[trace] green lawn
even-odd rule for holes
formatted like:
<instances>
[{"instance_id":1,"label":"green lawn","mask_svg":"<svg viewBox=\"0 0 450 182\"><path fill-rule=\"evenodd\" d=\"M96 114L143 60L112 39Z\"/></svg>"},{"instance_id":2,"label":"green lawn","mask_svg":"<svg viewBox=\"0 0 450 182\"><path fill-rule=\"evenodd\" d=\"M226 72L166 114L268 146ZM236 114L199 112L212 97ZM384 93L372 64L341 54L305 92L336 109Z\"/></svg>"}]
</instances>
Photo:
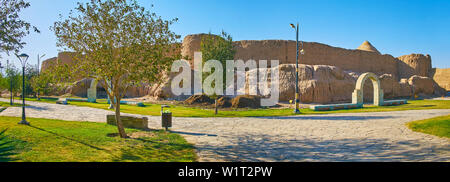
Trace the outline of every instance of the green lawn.
<instances>
[{"instance_id":1,"label":"green lawn","mask_svg":"<svg viewBox=\"0 0 450 182\"><path fill-rule=\"evenodd\" d=\"M407 123L407 126L414 131L419 132L425 133L441 137L445 137L450 138L450 115L446 115L448 116L444 116L427 119L425 120L415 121Z\"/></svg>"},{"instance_id":2,"label":"green lawn","mask_svg":"<svg viewBox=\"0 0 450 182\"><path fill-rule=\"evenodd\" d=\"M100 162L104 161L111 162L142 162L146 161L155 162L189 162L197 160L193 145L186 142L184 138L177 134L170 133L163 131L144 131L133 129L126 129L126 133L140 132L140 134L146 134L147 137L123 139L116 136L117 132L117 127L101 123L79 122L29 118L31 126L19 125L20 118L14 117L0 117L0 132L7 128L2 141L0 138L0 161L52 162L84 162L93 161ZM8 144L2 145L5 142L12 142Z\"/></svg>"},{"instance_id":3,"label":"green lawn","mask_svg":"<svg viewBox=\"0 0 450 182\"><path fill-rule=\"evenodd\" d=\"M219 115L214 115L214 109L204 109L197 107L188 107L173 105L172 104L170 110L175 117L247 117L270 116L285 116L294 115L293 110L291 109L279 109L275 108L267 109L254 109L224 110L219 110ZM380 107L370 106L364 108L332 111L316 111L309 109L302 109L300 110L302 114L316 114L339 113L373 112L396 111L406 110L441 109L450 109L450 101L432 100L410 100L408 104L396 106L384 106ZM156 116L160 115L160 104L148 104L147 102L145 107L141 107L126 105L121 105L121 112L134 114L151 115ZM69 104L74 105L81 106L98 108L107 110L109 106L105 101L101 101L98 103L76 102L69 102Z\"/></svg>"},{"instance_id":4,"label":"green lawn","mask_svg":"<svg viewBox=\"0 0 450 182\"><path fill-rule=\"evenodd\" d=\"M286 116L295 115L292 109L281 109L277 108L263 109L243 109L233 110L234 109L219 110L219 115L214 115L214 109L205 109L198 107L188 107L180 105L171 105L169 109L175 117L253 117L276 116ZM314 111L310 109L301 109L301 114L317 114L340 113L376 112L411 110L438 109L450 109L450 100L408 100L408 104L396 106L383 106L379 107L375 106L365 106L365 108L330 111ZM121 105L121 112L126 113L159 116L160 114L160 104L145 103L145 107L141 107L128 105ZM108 110L109 104L107 104L106 99L97 99L98 103L78 102L69 102L70 105L98 108ZM41 99L41 102L55 103L56 99ZM32 101L36 101L36 98L26 98L26 100Z\"/></svg>"},{"instance_id":5,"label":"green lawn","mask_svg":"<svg viewBox=\"0 0 450 182\"><path fill-rule=\"evenodd\" d=\"M11 106L9 102L6 102L0 101L0 107L21 107L23 105L18 103L13 103L13 105Z\"/></svg>"}]
</instances>

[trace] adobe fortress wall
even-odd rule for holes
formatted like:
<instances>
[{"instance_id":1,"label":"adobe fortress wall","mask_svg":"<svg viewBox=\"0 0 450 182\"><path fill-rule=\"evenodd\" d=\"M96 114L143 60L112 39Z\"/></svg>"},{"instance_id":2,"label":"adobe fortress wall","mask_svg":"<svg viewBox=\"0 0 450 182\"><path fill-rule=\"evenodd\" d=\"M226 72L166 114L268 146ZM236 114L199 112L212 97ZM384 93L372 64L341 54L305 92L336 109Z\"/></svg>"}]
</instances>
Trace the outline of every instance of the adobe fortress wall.
<instances>
[{"instance_id":1,"label":"adobe fortress wall","mask_svg":"<svg viewBox=\"0 0 450 182\"><path fill-rule=\"evenodd\" d=\"M434 70L433 68L432 78L436 81L439 86L445 89L450 92L450 68L443 69L435 68Z\"/></svg>"},{"instance_id":2,"label":"adobe fortress wall","mask_svg":"<svg viewBox=\"0 0 450 182\"><path fill-rule=\"evenodd\" d=\"M431 59L430 55L412 54L396 58L388 54L382 54L372 45L367 41L356 49L346 49L313 42L304 42L303 47L305 54L300 57L299 81L301 96L301 102L327 103L351 101L351 95L356 79L361 73L370 72L377 74L380 78L386 98L409 97L420 94L427 95L443 95L442 87L450 90L449 82L450 72L447 70L431 68ZM279 60L280 66L280 93L280 100L285 101L293 98L295 83L291 81L295 76L296 48L296 41L282 40L244 40L233 42L236 52L234 60L267 60L270 64L270 60ZM131 97L151 96L157 98L175 98L170 89L170 80L177 74L171 74L164 77L164 82L155 84L149 83L144 86L128 89L126 96ZM187 57L193 67L194 52L199 51L202 37L209 34L193 34L185 37L179 50L183 57ZM70 52L62 52L55 58L48 59L41 64L44 71L48 66L56 64L56 61L64 63L71 63ZM82 81L78 81L64 92L82 97L84 89L79 86ZM371 94L370 83L364 97L370 100Z\"/></svg>"},{"instance_id":3,"label":"adobe fortress wall","mask_svg":"<svg viewBox=\"0 0 450 182\"><path fill-rule=\"evenodd\" d=\"M401 56L396 58L388 54L381 54L376 51L353 49L347 49L335 47L320 43L312 42L303 42L303 47L305 54L300 57L299 64L316 65L326 65L335 66L345 70L350 70L356 72L372 72L378 75L387 74L392 74L398 81L402 78L408 78L414 75L432 77L431 57L429 55L415 54ZM242 40L233 42L236 51L235 60L240 59L246 61L251 59L256 60L279 60L281 64L295 64L296 60L296 45L295 41L285 40ZM191 66L193 58L194 52L200 51L200 44L202 37L208 34L194 34L185 36L182 44L181 51L182 56L190 58ZM42 70L47 69L51 65L55 64L57 59L63 63L71 63L71 52L60 52L57 57L46 60L42 62Z\"/></svg>"},{"instance_id":4,"label":"adobe fortress wall","mask_svg":"<svg viewBox=\"0 0 450 182\"><path fill-rule=\"evenodd\" d=\"M356 72L372 72L378 75L387 74L391 74L395 79L408 78L414 75L425 76L429 77L431 69L431 57L428 55L415 54L407 55L396 58L388 54L381 54L377 51L352 49L347 49L336 47L314 42L303 42L303 47L305 54L300 56L300 63L310 65L326 65L335 66L345 70L350 70ZM250 59L257 60L279 60L281 64L294 64L296 61L296 42L288 40L243 40L234 42L234 48L236 49L235 60L241 59L245 61ZM200 44L202 37L208 34L195 34L184 37L181 54L193 59L194 51L200 51ZM366 41L361 47L365 47ZM367 42L369 47L371 45Z\"/></svg>"}]
</instances>

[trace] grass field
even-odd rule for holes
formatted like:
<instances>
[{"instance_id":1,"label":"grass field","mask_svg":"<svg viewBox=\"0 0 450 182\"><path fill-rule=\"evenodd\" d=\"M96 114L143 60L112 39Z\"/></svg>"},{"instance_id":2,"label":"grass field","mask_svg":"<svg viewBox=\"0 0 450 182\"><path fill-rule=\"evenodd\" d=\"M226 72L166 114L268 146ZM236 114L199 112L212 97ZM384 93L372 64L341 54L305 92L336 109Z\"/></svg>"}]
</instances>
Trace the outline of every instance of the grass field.
<instances>
[{"instance_id":1,"label":"grass field","mask_svg":"<svg viewBox=\"0 0 450 182\"><path fill-rule=\"evenodd\" d=\"M18 103L13 103L13 105L11 106L9 102L6 102L0 101L0 107L21 107L23 105ZM27 104L26 105L27 107Z\"/></svg>"},{"instance_id":2,"label":"grass field","mask_svg":"<svg viewBox=\"0 0 450 182\"><path fill-rule=\"evenodd\" d=\"M117 132L117 127L101 123L78 122L44 119L28 118L32 126L21 125L17 124L20 118L12 117L0 117L0 132L7 129L3 134L3 139L0 138L0 161L53 162L84 162L93 161L100 162L104 161L111 162L142 162L146 161L155 162L189 162L197 160L193 145L186 142L184 138L179 135L162 131L144 131L133 129L125 129L128 134L137 132L146 137L123 139L116 136Z\"/></svg>"},{"instance_id":3,"label":"grass field","mask_svg":"<svg viewBox=\"0 0 450 182\"><path fill-rule=\"evenodd\" d=\"M448 116L444 116L427 119L425 120L415 121L407 123L407 126L414 131L419 132L425 133L437 136L442 137L450 138L450 115L446 115Z\"/></svg>"},{"instance_id":4,"label":"grass field","mask_svg":"<svg viewBox=\"0 0 450 182\"><path fill-rule=\"evenodd\" d=\"M245 109L231 110L233 109L220 110L218 115L214 115L214 109L205 109L198 107L188 107L180 105L171 105L169 109L175 117L254 117L277 116L287 116L294 115L293 110L285 108L283 109L278 108L262 109ZM341 113L375 112L377 112L411 110L438 109L450 109L450 100L408 100L408 104L396 106L383 106L379 107L375 106L365 106L364 108L330 111L316 111L309 109L300 109L301 114L318 114ZM156 116L160 116L160 104L145 103L145 107L141 107L128 105L121 105L121 112L126 113L147 115ZM106 99L97 99L98 103L80 102L69 102L70 105L103 109L108 110L109 104L107 104ZM55 103L56 99L41 99L41 102ZM26 100L33 101L38 101L34 98L26 98Z\"/></svg>"}]
</instances>

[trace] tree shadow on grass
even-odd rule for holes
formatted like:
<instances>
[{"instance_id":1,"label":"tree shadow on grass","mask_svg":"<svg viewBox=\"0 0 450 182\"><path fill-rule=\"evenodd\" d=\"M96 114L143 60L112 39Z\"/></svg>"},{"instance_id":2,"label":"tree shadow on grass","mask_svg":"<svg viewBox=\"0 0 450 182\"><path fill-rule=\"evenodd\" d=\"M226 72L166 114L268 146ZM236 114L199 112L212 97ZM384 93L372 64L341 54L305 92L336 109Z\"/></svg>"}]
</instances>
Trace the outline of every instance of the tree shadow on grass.
<instances>
[{"instance_id":1,"label":"tree shadow on grass","mask_svg":"<svg viewBox=\"0 0 450 182\"><path fill-rule=\"evenodd\" d=\"M111 151L92 145L85 142L81 141L71 138L67 137L51 131L46 130L42 128L36 127L38 126L29 125L29 127L45 132L56 136L62 138L78 143L94 149L103 151L111 153L109 152Z\"/></svg>"},{"instance_id":2,"label":"tree shadow on grass","mask_svg":"<svg viewBox=\"0 0 450 182\"><path fill-rule=\"evenodd\" d=\"M148 138L150 137L143 137L141 138L131 138L131 140L139 141L139 144L133 144L121 149L121 156L113 159L114 162L123 161L149 161L151 156L151 161L171 161L171 162L183 159L183 155L178 154L179 151L189 150L190 149L194 149L193 145L186 143L175 143L163 140Z\"/></svg>"},{"instance_id":3,"label":"tree shadow on grass","mask_svg":"<svg viewBox=\"0 0 450 182\"><path fill-rule=\"evenodd\" d=\"M412 107L420 108L424 108L438 106L436 105L417 105Z\"/></svg>"},{"instance_id":4,"label":"tree shadow on grass","mask_svg":"<svg viewBox=\"0 0 450 182\"><path fill-rule=\"evenodd\" d=\"M95 146L85 142L71 138L67 137L51 131L46 130L42 128L40 128L36 126L29 125L29 127L45 132L56 136L57 137L63 138L80 144L84 145L93 149L105 152L112 156L114 157L112 158L117 158L118 156L111 151L110 150Z\"/></svg>"},{"instance_id":5,"label":"tree shadow on grass","mask_svg":"<svg viewBox=\"0 0 450 182\"><path fill-rule=\"evenodd\" d=\"M357 161L362 162L385 161L450 161L450 146L424 146L415 140L409 140L392 142L387 139L348 139L326 140L318 140L314 139L298 140L294 139L290 140L286 140L276 139L272 136L264 135L253 136L240 136L237 140L237 144L221 146L205 145L196 145L197 149L203 156L215 158L220 161L228 161L237 162L248 161L252 162L275 161L293 161L332 162L353 162Z\"/></svg>"}]
</instances>

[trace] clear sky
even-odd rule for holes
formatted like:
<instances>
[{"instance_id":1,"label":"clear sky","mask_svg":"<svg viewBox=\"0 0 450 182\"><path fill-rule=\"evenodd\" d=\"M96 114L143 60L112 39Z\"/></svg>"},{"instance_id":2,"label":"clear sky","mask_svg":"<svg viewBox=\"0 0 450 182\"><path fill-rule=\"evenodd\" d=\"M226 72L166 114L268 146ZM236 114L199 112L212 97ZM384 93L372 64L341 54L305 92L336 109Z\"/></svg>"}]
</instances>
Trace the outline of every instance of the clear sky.
<instances>
[{"instance_id":1,"label":"clear sky","mask_svg":"<svg viewBox=\"0 0 450 182\"><path fill-rule=\"evenodd\" d=\"M390 54L395 57L413 53L430 54L433 62L433 67L444 68L450 68L450 0L444 0L313 0L181 0L137 0L142 5L166 19L179 18L178 22L171 29L183 37L188 34L201 33L219 33L222 29L232 35L235 40L255 40L274 39L295 40L295 33L288 23L300 22L301 28L300 37L303 41L324 43L333 46L351 49L357 48L364 40L369 40L382 54ZM86 2L86 0L29 0L32 6L22 12L22 17L36 26L41 30L40 34L33 33L24 39L28 43L22 51L30 56L29 63L37 64L37 54L46 54L44 59L56 57L58 50L54 33L48 29L59 17L61 13L66 18L70 9L74 9L78 1ZM8 58L19 65L16 57L2 55L2 66ZM150 8L152 3L154 7Z\"/></svg>"}]
</instances>

